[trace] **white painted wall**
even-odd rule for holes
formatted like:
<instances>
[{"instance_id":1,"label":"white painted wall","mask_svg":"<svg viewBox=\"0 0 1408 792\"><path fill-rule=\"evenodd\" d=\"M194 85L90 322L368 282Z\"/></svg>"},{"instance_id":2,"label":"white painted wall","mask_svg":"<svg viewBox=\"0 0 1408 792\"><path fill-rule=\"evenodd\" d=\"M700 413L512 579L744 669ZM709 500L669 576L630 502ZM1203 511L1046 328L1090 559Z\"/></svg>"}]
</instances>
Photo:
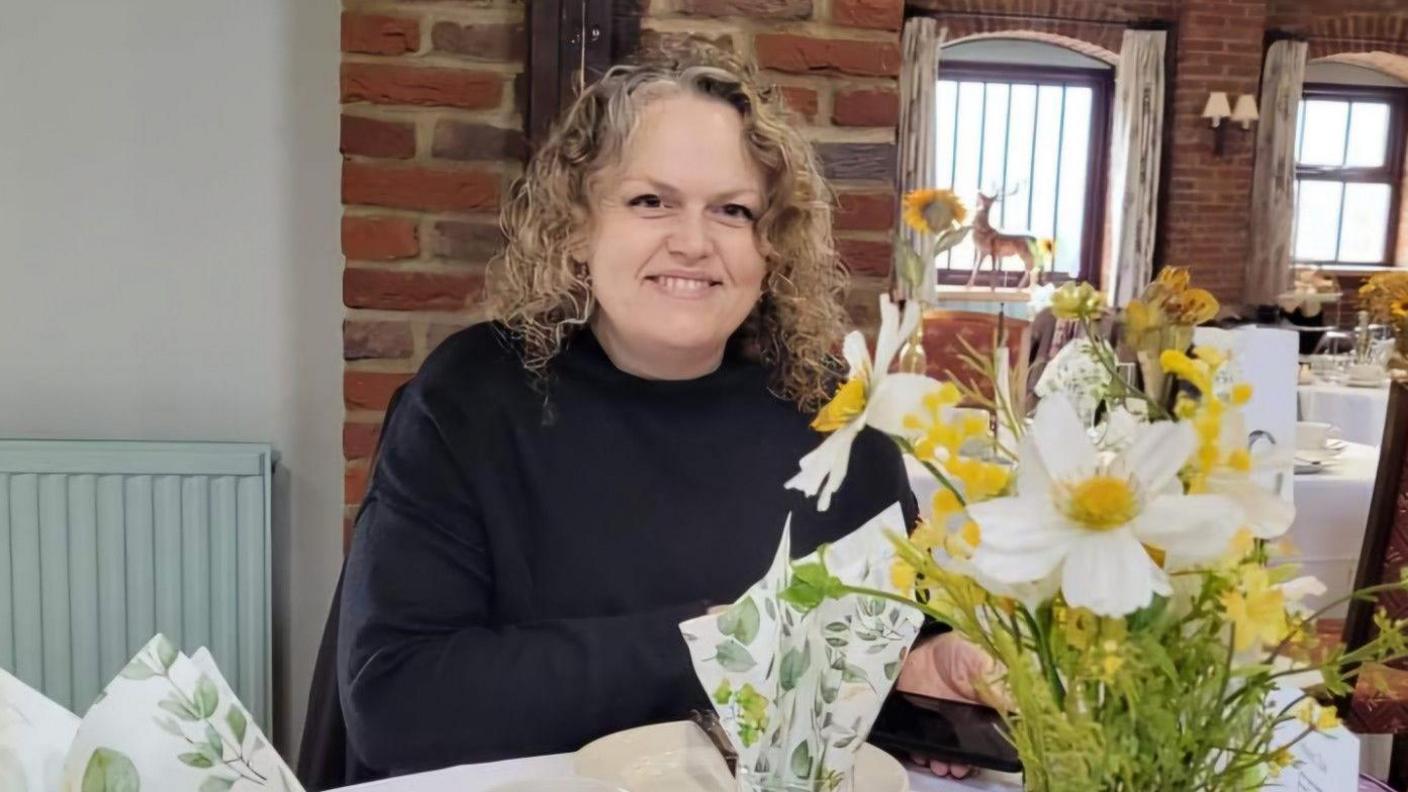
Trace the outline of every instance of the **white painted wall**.
<instances>
[{"instance_id":1,"label":"white painted wall","mask_svg":"<svg viewBox=\"0 0 1408 792\"><path fill-rule=\"evenodd\" d=\"M340 561L341 458L338 95L338 0L240 0L234 3L175 0L65 0L6 4L0 42L0 437L268 441L282 455L275 507L275 664L278 743L286 751L301 727L312 661Z\"/></svg>"},{"instance_id":2,"label":"white painted wall","mask_svg":"<svg viewBox=\"0 0 1408 792\"><path fill-rule=\"evenodd\" d=\"M1322 60L1314 60L1307 63L1304 80L1309 83L1323 83L1404 88L1404 83L1396 78L1379 70L1348 64Z\"/></svg>"},{"instance_id":3,"label":"white painted wall","mask_svg":"<svg viewBox=\"0 0 1408 792\"><path fill-rule=\"evenodd\" d=\"M943 60L1050 66L1098 69L1113 69L1110 64L1067 48L1049 43L1019 39L997 38L988 38L948 45L942 48L940 67L941 77Z\"/></svg>"}]
</instances>

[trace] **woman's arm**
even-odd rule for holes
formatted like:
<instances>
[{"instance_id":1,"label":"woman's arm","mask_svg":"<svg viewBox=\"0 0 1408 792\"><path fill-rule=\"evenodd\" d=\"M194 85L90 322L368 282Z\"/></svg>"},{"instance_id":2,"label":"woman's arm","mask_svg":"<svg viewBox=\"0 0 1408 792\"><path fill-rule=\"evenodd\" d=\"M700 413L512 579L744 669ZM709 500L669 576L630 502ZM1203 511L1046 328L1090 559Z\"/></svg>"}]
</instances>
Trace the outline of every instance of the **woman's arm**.
<instances>
[{"instance_id":1,"label":"woman's arm","mask_svg":"<svg viewBox=\"0 0 1408 792\"><path fill-rule=\"evenodd\" d=\"M493 626L494 574L487 538L461 469L421 396L412 390L387 424L376 476L358 522L347 562L339 632L339 685L352 749L361 761L382 772L396 773L525 755L573 750L590 739L621 728L678 716L689 702L704 702L677 624L704 612L707 603L690 603L611 617L545 621L501 627Z\"/></svg>"}]
</instances>

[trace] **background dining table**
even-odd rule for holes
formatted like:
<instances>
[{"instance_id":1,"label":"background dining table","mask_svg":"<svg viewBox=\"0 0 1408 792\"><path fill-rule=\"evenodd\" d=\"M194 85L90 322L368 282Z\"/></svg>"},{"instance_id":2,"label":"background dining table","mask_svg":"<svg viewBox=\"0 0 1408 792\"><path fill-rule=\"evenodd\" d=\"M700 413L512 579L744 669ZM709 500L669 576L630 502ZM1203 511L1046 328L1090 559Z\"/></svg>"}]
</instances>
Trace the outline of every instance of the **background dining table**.
<instances>
[{"instance_id":1,"label":"background dining table","mask_svg":"<svg viewBox=\"0 0 1408 792\"><path fill-rule=\"evenodd\" d=\"M1363 387L1321 381L1297 386L1297 396L1300 420L1329 423L1339 427L1341 439L1377 447L1381 443L1386 419L1389 389L1386 384L1380 387Z\"/></svg>"}]
</instances>

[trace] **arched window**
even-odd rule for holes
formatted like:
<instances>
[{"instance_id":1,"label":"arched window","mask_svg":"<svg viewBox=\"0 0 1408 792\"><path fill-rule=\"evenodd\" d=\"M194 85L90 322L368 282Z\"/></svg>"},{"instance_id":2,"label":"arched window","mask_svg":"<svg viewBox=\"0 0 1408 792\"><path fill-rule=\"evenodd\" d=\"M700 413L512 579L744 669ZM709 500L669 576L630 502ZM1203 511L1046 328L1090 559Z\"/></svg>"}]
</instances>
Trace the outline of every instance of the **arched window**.
<instances>
[{"instance_id":1,"label":"arched window","mask_svg":"<svg viewBox=\"0 0 1408 792\"><path fill-rule=\"evenodd\" d=\"M939 69L936 106L936 185L953 188L968 205L975 204L978 191L1000 194L988 220L997 229L1055 239L1055 262L1047 276L1053 279L1077 277L1098 281L1113 70L1110 64L1056 44L1013 38L985 38L951 44L943 49ZM966 242L938 260L940 283L966 281L975 260L971 243ZM1013 259L1003 262L1014 284L1021 276L1021 263Z\"/></svg>"},{"instance_id":2,"label":"arched window","mask_svg":"<svg viewBox=\"0 0 1408 792\"><path fill-rule=\"evenodd\" d=\"M1393 265L1398 232L1403 177L1405 112L1408 108L1408 84L1374 69L1322 59L1308 63L1297 131L1297 184L1294 256L1297 263L1343 265Z\"/></svg>"}]
</instances>

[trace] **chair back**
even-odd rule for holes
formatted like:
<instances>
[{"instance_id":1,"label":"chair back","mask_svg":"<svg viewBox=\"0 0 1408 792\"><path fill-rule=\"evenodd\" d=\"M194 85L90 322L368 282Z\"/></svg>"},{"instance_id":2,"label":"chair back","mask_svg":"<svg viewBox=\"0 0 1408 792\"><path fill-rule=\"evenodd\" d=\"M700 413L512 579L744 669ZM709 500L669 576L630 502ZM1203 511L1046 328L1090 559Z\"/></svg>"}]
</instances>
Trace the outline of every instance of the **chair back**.
<instances>
[{"instance_id":1,"label":"chair back","mask_svg":"<svg viewBox=\"0 0 1408 792\"><path fill-rule=\"evenodd\" d=\"M973 373L963 362L965 351L964 343L981 353L986 353L994 348L995 340L1010 350L1009 359L1014 377L1020 367L1025 368L1031 343L1029 330L1031 323L1026 320L1012 318L999 313L930 309L923 314L924 344L927 360L927 374L942 380L956 377L961 382L975 382L985 394L991 389L984 383L976 383Z\"/></svg>"},{"instance_id":2,"label":"chair back","mask_svg":"<svg viewBox=\"0 0 1408 792\"><path fill-rule=\"evenodd\" d=\"M1368 521L1354 584L1355 590L1398 580L1408 560L1408 425L1408 382L1399 381L1392 384L1375 485L1370 505ZM1347 651L1365 645L1374 635L1373 612L1382 607L1391 618L1408 618L1408 592L1391 591L1368 600L1353 600L1348 608L1343 635Z\"/></svg>"}]
</instances>

